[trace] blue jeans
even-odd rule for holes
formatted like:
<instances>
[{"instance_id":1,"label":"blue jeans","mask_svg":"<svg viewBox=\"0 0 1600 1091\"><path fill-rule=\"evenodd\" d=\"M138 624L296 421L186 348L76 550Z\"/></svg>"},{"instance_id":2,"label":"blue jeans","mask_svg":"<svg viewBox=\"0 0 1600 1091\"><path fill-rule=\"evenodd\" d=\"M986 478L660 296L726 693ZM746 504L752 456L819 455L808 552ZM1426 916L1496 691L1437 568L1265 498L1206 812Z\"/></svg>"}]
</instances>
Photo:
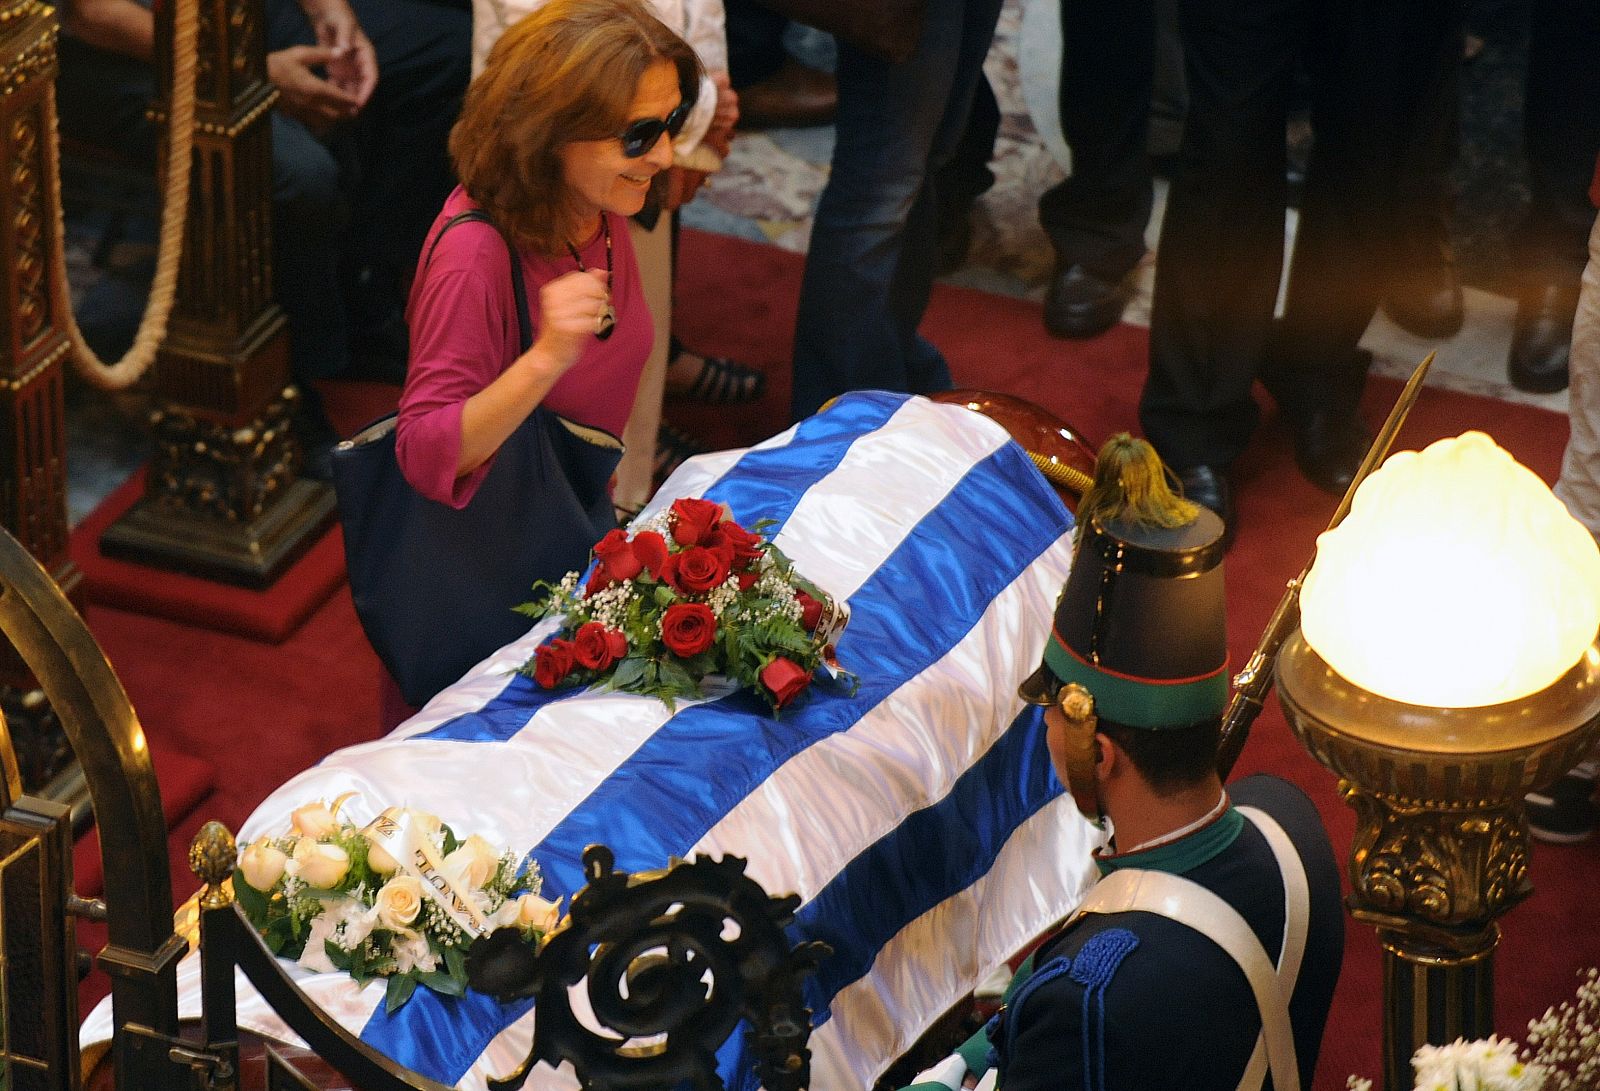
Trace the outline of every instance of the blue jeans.
<instances>
[{"instance_id":1,"label":"blue jeans","mask_svg":"<svg viewBox=\"0 0 1600 1091\"><path fill-rule=\"evenodd\" d=\"M936 262L937 224L932 179L958 148L999 13L1002 0L930 0L920 43L909 61L892 65L840 42L837 74L839 101L831 176L817 207L800 297L794 354L793 420L812 414L828 399L853 389L884 389L921 393L949 388L950 374L941 353L916 332L930 295Z\"/></svg>"}]
</instances>

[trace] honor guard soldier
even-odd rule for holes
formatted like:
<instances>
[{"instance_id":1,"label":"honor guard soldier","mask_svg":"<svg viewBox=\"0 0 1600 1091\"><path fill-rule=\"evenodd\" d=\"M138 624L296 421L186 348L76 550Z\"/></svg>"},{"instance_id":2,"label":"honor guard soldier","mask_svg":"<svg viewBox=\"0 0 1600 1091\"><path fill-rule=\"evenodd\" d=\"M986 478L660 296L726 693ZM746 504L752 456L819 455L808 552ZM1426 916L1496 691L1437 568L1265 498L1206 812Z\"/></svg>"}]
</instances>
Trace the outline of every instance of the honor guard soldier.
<instances>
[{"instance_id":1,"label":"honor guard soldier","mask_svg":"<svg viewBox=\"0 0 1600 1091\"><path fill-rule=\"evenodd\" d=\"M1109 843L1096 856L1101 878L1072 916L1019 969L1000 1014L958 1052L918 1078L918 1088L998 1086L1004 1091L1071 1088L1116 1091L1309 1088L1342 957L1343 925L1337 865L1316 809L1299 789L1273 776L1252 776L1223 788L1215 768L1220 720L1229 696L1224 618L1223 523L1213 512L1174 496L1149 445L1119 435L1101 453L1096 486L1081 504L1077 552L1039 668L1020 688L1022 699L1042 707L1051 762L1082 813L1109 828Z\"/></svg>"}]
</instances>

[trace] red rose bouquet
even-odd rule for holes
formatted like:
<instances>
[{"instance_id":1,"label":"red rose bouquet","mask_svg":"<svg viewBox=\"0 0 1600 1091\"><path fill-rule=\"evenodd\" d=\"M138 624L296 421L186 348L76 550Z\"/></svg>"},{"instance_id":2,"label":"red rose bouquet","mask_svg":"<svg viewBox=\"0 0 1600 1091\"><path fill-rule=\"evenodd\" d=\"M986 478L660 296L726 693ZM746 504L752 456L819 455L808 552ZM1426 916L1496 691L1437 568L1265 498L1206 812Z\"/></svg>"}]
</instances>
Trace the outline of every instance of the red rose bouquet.
<instances>
[{"instance_id":1,"label":"red rose bouquet","mask_svg":"<svg viewBox=\"0 0 1600 1091\"><path fill-rule=\"evenodd\" d=\"M828 661L847 616L844 608L802 576L773 543L729 518L723 505L702 499L678 499L669 509L627 532L614 529L593 548L594 564L587 580L571 571L557 584L536 584L544 599L517 608L531 618L563 617L562 631L541 645L521 670L544 688L587 685L658 697L671 708L676 698L700 696L703 677L722 674L761 696L776 711L805 694L820 675L829 680L854 680Z\"/></svg>"}]
</instances>

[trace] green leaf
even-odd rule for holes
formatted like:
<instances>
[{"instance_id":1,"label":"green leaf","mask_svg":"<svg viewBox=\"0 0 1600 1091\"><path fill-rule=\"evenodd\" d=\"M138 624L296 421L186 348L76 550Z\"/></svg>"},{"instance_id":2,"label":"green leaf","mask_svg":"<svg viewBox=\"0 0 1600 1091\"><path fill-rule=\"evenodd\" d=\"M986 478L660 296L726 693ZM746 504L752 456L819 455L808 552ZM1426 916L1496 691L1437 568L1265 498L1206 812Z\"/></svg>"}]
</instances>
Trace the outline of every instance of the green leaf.
<instances>
[{"instance_id":1,"label":"green leaf","mask_svg":"<svg viewBox=\"0 0 1600 1091\"><path fill-rule=\"evenodd\" d=\"M665 584L660 584L653 589L652 596L657 605L664 607L668 606L677 601L678 597L671 587Z\"/></svg>"},{"instance_id":2,"label":"green leaf","mask_svg":"<svg viewBox=\"0 0 1600 1091\"><path fill-rule=\"evenodd\" d=\"M445 946L442 951L447 971L451 977L462 981L466 981L466 972L464 954L460 948L453 946Z\"/></svg>"},{"instance_id":3,"label":"green leaf","mask_svg":"<svg viewBox=\"0 0 1600 1091\"><path fill-rule=\"evenodd\" d=\"M629 655L618 664L611 679L611 687L620 690L625 690L641 682L644 677L647 661L643 656Z\"/></svg>"},{"instance_id":4,"label":"green leaf","mask_svg":"<svg viewBox=\"0 0 1600 1091\"><path fill-rule=\"evenodd\" d=\"M673 693L688 696L698 692L698 685L696 679L677 657L669 657L661 660L657 665L659 682Z\"/></svg>"},{"instance_id":5,"label":"green leaf","mask_svg":"<svg viewBox=\"0 0 1600 1091\"><path fill-rule=\"evenodd\" d=\"M385 996L385 1008L386 1014L392 1014L408 1001L417 987L417 979L409 975L404 976L394 975L388 979Z\"/></svg>"},{"instance_id":6,"label":"green leaf","mask_svg":"<svg viewBox=\"0 0 1600 1091\"><path fill-rule=\"evenodd\" d=\"M448 973L437 971L424 972L417 975L420 982L434 991L447 996L462 996L465 991L465 981L456 979Z\"/></svg>"},{"instance_id":7,"label":"green leaf","mask_svg":"<svg viewBox=\"0 0 1600 1091\"><path fill-rule=\"evenodd\" d=\"M351 953L341 948L330 939L324 939L324 951L331 962L336 968L349 973L352 963Z\"/></svg>"}]
</instances>

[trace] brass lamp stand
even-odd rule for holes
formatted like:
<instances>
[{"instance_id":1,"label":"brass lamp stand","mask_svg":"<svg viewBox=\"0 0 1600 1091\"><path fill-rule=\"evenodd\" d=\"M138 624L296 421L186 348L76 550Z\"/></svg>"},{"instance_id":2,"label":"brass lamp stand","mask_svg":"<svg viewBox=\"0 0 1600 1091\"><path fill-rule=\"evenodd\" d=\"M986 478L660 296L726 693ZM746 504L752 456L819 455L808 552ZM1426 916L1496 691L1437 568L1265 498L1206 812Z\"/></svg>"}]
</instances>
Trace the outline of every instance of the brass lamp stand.
<instances>
[{"instance_id":1,"label":"brass lamp stand","mask_svg":"<svg viewBox=\"0 0 1600 1091\"><path fill-rule=\"evenodd\" d=\"M1411 1088L1410 1057L1423 1044L1488 1037L1493 1031L1493 955L1500 936L1496 919L1533 892L1527 876L1528 830L1522 799L1527 792L1552 783L1584 758L1600 733L1600 645L1591 646L1577 665L1541 692L1503 704L1466 708L1437 708L1403 703L1363 690L1336 673L1297 631L1286 642L1277 661L1277 690L1292 730L1315 758L1341 778L1340 791L1358 815L1350 860L1351 916L1374 926L1383 949L1385 1017L1383 1048L1384 1086L1392 1091Z\"/></svg>"}]
</instances>

